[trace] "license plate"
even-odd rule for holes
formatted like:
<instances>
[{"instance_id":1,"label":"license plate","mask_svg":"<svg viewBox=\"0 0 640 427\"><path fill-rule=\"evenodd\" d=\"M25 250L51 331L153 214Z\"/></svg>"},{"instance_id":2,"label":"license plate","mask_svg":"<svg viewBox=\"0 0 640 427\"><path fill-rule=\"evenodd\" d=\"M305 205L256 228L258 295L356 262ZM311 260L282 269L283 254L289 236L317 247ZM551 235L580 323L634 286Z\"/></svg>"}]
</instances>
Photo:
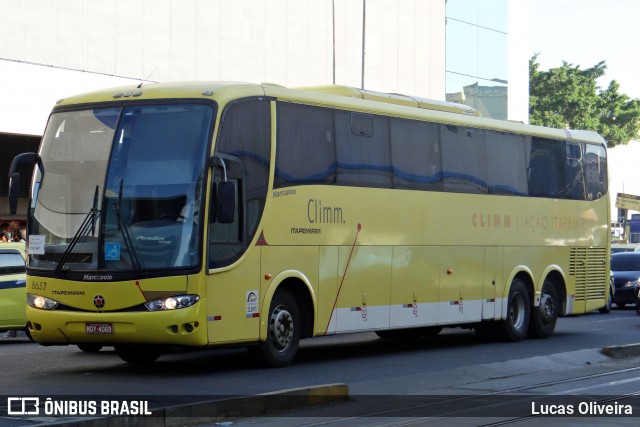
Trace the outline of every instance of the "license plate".
<instances>
[{"instance_id":1,"label":"license plate","mask_svg":"<svg viewBox=\"0 0 640 427\"><path fill-rule=\"evenodd\" d=\"M109 334L113 333L113 327L111 323L87 323L86 326L86 333L89 334Z\"/></svg>"}]
</instances>

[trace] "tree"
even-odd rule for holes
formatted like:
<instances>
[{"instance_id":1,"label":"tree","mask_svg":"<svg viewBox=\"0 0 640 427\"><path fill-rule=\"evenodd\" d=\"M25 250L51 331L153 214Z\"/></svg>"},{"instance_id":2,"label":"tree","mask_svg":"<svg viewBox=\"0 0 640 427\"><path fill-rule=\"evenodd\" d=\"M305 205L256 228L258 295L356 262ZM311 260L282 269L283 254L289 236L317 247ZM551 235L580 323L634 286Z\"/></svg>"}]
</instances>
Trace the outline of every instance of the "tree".
<instances>
[{"instance_id":1,"label":"tree","mask_svg":"<svg viewBox=\"0 0 640 427\"><path fill-rule=\"evenodd\" d=\"M640 100L631 98L625 94L619 93L619 85L614 79L604 91L598 87L596 80L605 74L606 64L603 60L592 67L583 70L564 61L561 67L540 71L536 53L529 61L530 89L530 123L549 127L591 130L597 132L607 141L608 147L627 144L631 140L638 138L640 130Z\"/></svg>"}]
</instances>

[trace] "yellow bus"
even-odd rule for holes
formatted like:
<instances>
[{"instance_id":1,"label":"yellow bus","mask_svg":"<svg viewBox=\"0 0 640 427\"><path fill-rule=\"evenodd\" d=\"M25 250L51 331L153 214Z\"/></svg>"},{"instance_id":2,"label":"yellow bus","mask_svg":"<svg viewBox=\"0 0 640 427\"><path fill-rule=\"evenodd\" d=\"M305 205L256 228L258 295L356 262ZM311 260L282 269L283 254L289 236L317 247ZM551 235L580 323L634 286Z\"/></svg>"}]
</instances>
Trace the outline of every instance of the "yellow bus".
<instances>
[{"instance_id":1,"label":"yellow bus","mask_svg":"<svg viewBox=\"0 0 640 427\"><path fill-rule=\"evenodd\" d=\"M474 328L478 334L514 341L552 335L558 317L605 308L608 296L610 202L607 190L606 143L593 132L550 129L482 118L474 110L463 105L336 86L291 89L275 85L195 82L149 84L99 91L58 101L49 119L39 152L19 154L12 163L10 204L15 207L16 167L21 162L34 162L28 217L27 320L32 339L44 345L89 344L114 346L121 359L133 363L153 362L167 347L246 346L260 363L274 368L292 363L301 339L357 331L374 331L382 338L415 337L437 333L449 326Z\"/></svg>"}]
</instances>

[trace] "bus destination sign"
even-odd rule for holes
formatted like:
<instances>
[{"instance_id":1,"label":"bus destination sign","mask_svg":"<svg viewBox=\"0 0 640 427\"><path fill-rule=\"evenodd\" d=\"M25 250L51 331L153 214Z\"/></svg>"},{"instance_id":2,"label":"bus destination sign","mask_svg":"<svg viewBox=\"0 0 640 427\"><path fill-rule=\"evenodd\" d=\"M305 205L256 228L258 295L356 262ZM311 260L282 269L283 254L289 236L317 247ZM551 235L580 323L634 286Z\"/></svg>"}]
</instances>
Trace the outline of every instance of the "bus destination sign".
<instances>
[{"instance_id":1,"label":"bus destination sign","mask_svg":"<svg viewBox=\"0 0 640 427\"><path fill-rule=\"evenodd\" d=\"M626 209L636 211L640 211L640 196L621 193L617 193L616 202L616 208L622 209Z\"/></svg>"}]
</instances>

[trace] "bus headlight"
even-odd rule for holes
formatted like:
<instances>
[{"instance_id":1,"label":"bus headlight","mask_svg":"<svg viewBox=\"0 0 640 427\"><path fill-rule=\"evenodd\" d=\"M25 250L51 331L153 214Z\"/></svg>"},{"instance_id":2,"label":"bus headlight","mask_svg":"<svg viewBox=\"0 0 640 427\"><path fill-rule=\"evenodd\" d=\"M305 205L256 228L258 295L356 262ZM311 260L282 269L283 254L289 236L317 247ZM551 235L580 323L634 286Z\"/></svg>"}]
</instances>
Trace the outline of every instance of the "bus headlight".
<instances>
[{"instance_id":1,"label":"bus headlight","mask_svg":"<svg viewBox=\"0 0 640 427\"><path fill-rule=\"evenodd\" d=\"M58 306L59 302L49 298L43 296L31 294L27 294L27 304L32 307L40 309L51 310L55 309Z\"/></svg>"},{"instance_id":2,"label":"bus headlight","mask_svg":"<svg viewBox=\"0 0 640 427\"><path fill-rule=\"evenodd\" d=\"M153 300L146 303L145 304L148 310L152 311L171 310L184 308L189 307L193 305L201 298L197 295L181 295L179 296L173 296L165 298Z\"/></svg>"}]
</instances>

